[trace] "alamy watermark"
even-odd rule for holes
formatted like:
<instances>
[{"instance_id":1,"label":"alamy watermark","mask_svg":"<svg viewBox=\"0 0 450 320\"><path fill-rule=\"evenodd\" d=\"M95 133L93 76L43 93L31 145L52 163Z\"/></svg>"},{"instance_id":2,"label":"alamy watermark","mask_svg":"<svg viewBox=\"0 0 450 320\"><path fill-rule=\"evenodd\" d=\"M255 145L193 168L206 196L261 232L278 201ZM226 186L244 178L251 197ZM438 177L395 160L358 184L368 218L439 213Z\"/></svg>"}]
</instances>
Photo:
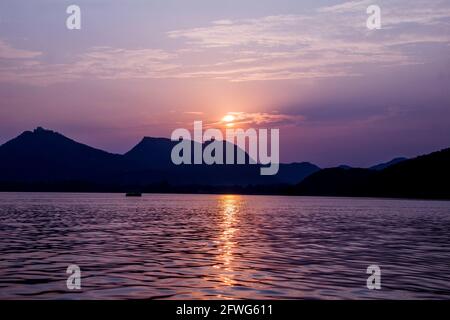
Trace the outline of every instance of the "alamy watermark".
<instances>
[{"instance_id":1,"label":"alamy watermark","mask_svg":"<svg viewBox=\"0 0 450 320\"><path fill-rule=\"evenodd\" d=\"M67 29L72 30L81 30L81 9L79 5L71 4L66 9L66 13L70 15L66 18L66 25ZM369 16L366 21L366 25L369 30L376 30L381 29L382 25L381 24L381 10L380 6L374 4L367 7L366 12Z\"/></svg>"},{"instance_id":2,"label":"alamy watermark","mask_svg":"<svg viewBox=\"0 0 450 320\"><path fill-rule=\"evenodd\" d=\"M377 5L371 5L366 9L366 13L370 15L367 19L366 21L366 25L369 30L376 30L381 29L382 25L381 24L381 8Z\"/></svg>"},{"instance_id":3,"label":"alamy watermark","mask_svg":"<svg viewBox=\"0 0 450 320\"><path fill-rule=\"evenodd\" d=\"M70 265L69 265L66 271L67 274L70 274L66 282L67 289L72 290L81 290L81 270L79 266L74 264Z\"/></svg>"},{"instance_id":4,"label":"alamy watermark","mask_svg":"<svg viewBox=\"0 0 450 320\"><path fill-rule=\"evenodd\" d=\"M203 133L203 125L202 121L194 121L194 131L192 136L189 130L182 128L174 130L171 136L171 141L179 141L179 143L173 147L171 154L172 162L177 165L186 164L193 164L197 165L204 164L210 165L217 164L222 165L245 164L259 164L263 165L260 170L260 175L276 175L279 169L279 129L270 129L270 134L268 129L226 129L225 138L221 130L217 129L208 129ZM204 146L204 142L210 142Z\"/></svg>"},{"instance_id":5,"label":"alamy watermark","mask_svg":"<svg viewBox=\"0 0 450 320\"><path fill-rule=\"evenodd\" d=\"M81 8L77 5L71 5L67 7L66 12L69 16L66 20L66 25L67 29L72 30L80 30L81 28Z\"/></svg>"},{"instance_id":6,"label":"alamy watermark","mask_svg":"<svg viewBox=\"0 0 450 320\"><path fill-rule=\"evenodd\" d=\"M368 289L371 290L380 290L381 288L381 268L377 265L371 265L367 268L366 273L371 275L367 278L366 284Z\"/></svg>"}]
</instances>

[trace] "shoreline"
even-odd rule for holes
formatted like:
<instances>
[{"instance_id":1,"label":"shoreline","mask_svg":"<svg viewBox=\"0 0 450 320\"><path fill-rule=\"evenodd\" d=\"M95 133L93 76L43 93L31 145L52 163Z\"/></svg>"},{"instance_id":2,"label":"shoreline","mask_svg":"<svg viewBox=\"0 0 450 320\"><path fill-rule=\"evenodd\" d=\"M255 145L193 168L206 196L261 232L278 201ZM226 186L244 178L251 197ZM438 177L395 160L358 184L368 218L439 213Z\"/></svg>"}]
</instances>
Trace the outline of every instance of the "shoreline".
<instances>
[{"instance_id":1,"label":"shoreline","mask_svg":"<svg viewBox=\"0 0 450 320\"><path fill-rule=\"evenodd\" d=\"M178 191L170 192L142 192L142 195L215 195L244 196L267 196L286 197L291 198L295 197L300 198L332 198L336 199L379 200L400 200L423 201L450 201L450 198L430 198L408 197L399 197L377 196L369 196L347 195L343 196L335 195L310 195L294 194L272 193L250 193L228 192L176 192ZM126 191L53 191L38 190L34 191L30 190L24 191L13 190L13 191L0 190L0 194L12 193L33 194L31 193L52 194L113 194L124 195L125 198Z\"/></svg>"}]
</instances>

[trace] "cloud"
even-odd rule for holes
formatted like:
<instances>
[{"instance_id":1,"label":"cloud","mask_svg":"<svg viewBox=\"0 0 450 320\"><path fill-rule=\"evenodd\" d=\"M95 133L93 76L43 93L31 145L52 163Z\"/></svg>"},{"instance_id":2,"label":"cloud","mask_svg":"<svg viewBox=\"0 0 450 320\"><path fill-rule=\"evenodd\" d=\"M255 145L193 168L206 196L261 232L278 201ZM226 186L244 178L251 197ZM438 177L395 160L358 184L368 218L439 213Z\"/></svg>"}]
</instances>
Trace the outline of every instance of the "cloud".
<instances>
[{"instance_id":1,"label":"cloud","mask_svg":"<svg viewBox=\"0 0 450 320\"><path fill-rule=\"evenodd\" d=\"M187 40L189 44L209 48L217 48L252 44L257 45L268 46L289 45L302 43L302 39L297 32L287 32L286 28L298 24L300 18L308 19L307 17L303 17L292 15L279 15L277 16L270 16L254 19L248 19L233 21L228 19L226 23L220 23L214 22L209 26L198 28L172 31L168 32L169 38L176 39L183 39Z\"/></svg>"},{"instance_id":2,"label":"cloud","mask_svg":"<svg viewBox=\"0 0 450 320\"><path fill-rule=\"evenodd\" d=\"M184 114L193 115L203 115L204 113L205 112L193 111L188 111L184 112Z\"/></svg>"},{"instance_id":3,"label":"cloud","mask_svg":"<svg viewBox=\"0 0 450 320\"><path fill-rule=\"evenodd\" d=\"M370 0L360 0L358 1L349 1L335 5L331 6L322 7L318 9L318 12L322 12L329 13L327 12L338 13L342 13L360 11L363 9L367 8L370 4L375 4L374 1Z\"/></svg>"},{"instance_id":4,"label":"cloud","mask_svg":"<svg viewBox=\"0 0 450 320\"><path fill-rule=\"evenodd\" d=\"M447 0L417 0L413 1L399 0L380 0L376 1L370 0L357 0L344 2L336 5L319 8L317 11L321 13L344 14L359 14L365 11L367 7L374 4L380 6L382 14L382 20L385 28L390 28L395 25L400 24L410 24L415 23L423 26L435 24L448 25L448 22L442 21L450 18L450 6Z\"/></svg>"},{"instance_id":5,"label":"cloud","mask_svg":"<svg viewBox=\"0 0 450 320\"><path fill-rule=\"evenodd\" d=\"M75 75L94 76L101 79L141 79L165 77L168 72L177 68L177 64L173 62L175 55L159 49L119 49L107 47L97 47L82 56L79 60L67 68L69 72Z\"/></svg>"},{"instance_id":6,"label":"cloud","mask_svg":"<svg viewBox=\"0 0 450 320\"><path fill-rule=\"evenodd\" d=\"M0 39L0 59L32 59L42 55L42 52L26 50L18 49L11 46L11 45L4 41Z\"/></svg>"},{"instance_id":7,"label":"cloud","mask_svg":"<svg viewBox=\"0 0 450 320\"><path fill-rule=\"evenodd\" d=\"M366 8L374 1L368 0L361 1L349 1L334 6L322 7L307 13L300 14L267 16L259 18L234 20L223 20L227 23L214 22L209 26L178 30L167 32L170 38L184 40L190 45L206 48L224 48L248 46L252 45L263 48L278 47L290 48L295 47L304 49L336 39L345 40L350 46L353 42L363 44L373 40L376 31L369 32L364 25L367 19ZM435 36L434 29L425 29L431 25L438 25L447 31L447 35L442 37L449 41L448 30L449 32L450 6L449 1L428 1L380 0L376 3L381 7L383 28L393 28L394 26L416 24L422 28L410 26L409 30L389 31L389 37L394 39L408 32L419 37L425 32Z\"/></svg>"},{"instance_id":8,"label":"cloud","mask_svg":"<svg viewBox=\"0 0 450 320\"><path fill-rule=\"evenodd\" d=\"M167 31L167 37L177 44L176 49L93 47L83 54L71 57L71 62L52 64L45 63L41 52L17 49L4 41L0 41L0 81L11 81L43 85L86 78L114 80L129 79L191 78L224 80L229 82L309 79L360 76L375 68L394 68L407 65L421 64L433 61L434 56L425 56L422 50L412 50L411 45L441 46L440 53L443 57L450 53L450 1L434 1L378 0L377 4L382 8L382 30L370 30L366 29L366 8L372 1L362 0L344 2L336 5L317 8L306 12L286 15L271 15L257 18L216 20L206 25L192 28Z\"/></svg>"},{"instance_id":9,"label":"cloud","mask_svg":"<svg viewBox=\"0 0 450 320\"><path fill-rule=\"evenodd\" d=\"M226 114L233 116L234 120L232 122L234 126L239 128L252 127L272 127L279 127L289 125L294 125L304 120L304 117L300 115L292 115L276 113L271 113L259 112L255 113L239 112L230 112ZM223 126L227 124L227 122L220 121L209 125L213 126L216 125Z\"/></svg>"},{"instance_id":10,"label":"cloud","mask_svg":"<svg viewBox=\"0 0 450 320\"><path fill-rule=\"evenodd\" d=\"M167 74L178 67L174 62L175 55L159 49L128 49L104 47L94 47L87 52L76 57L73 62L69 63L53 64L47 64L39 60L32 60L20 61L5 67L0 67L0 81L16 82L37 85L46 85L83 79L102 79L106 80L139 79L166 78Z\"/></svg>"},{"instance_id":11,"label":"cloud","mask_svg":"<svg viewBox=\"0 0 450 320\"><path fill-rule=\"evenodd\" d=\"M251 81L316 78L358 76L363 73L362 69L419 64L427 61L415 51L402 49L407 45L414 44L440 45L450 43L450 3L441 1L436 2L377 1L382 9L383 30L368 30L365 25L367 17L366 9L373 1L364 0L345 2L337 5L319 8L311 12L293 15L280 15L249 19L231 20L224 24L216 23L204 27L171 31L167 34L171 39L184 40L188 46L216 52L220 60L216 63L198 67L193 71L184 73L183 77L207 77L232 81Z\"/></svg>"},{"instance_id":12,"label":"cloud","mask_svg":"<svg viewBox=\"0 0 450 320\"><path fill-rule=\"evenodd\" d=\"M231 20L223 19L224 20L219 20L213 21L213 24L222 25L229 25L233 23Z\"/></svg>"}]
</instances>

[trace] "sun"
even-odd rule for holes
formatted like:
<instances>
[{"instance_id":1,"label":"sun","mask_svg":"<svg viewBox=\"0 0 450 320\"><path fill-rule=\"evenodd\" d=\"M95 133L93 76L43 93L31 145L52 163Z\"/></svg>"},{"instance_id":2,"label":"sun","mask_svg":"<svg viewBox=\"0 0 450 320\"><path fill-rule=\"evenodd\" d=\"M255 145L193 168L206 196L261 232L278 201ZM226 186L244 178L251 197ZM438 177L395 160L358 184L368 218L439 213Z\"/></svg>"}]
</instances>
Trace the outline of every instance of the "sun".
<instances>
[{"instance_id":1,"label":"sun","mask_svg":"<svg viewBox=\"0 0 450 320\"><path fill-rule=\"evenodd\" d=\"M227 127L233 127L234 125L234 123L233 123L235 120L236 119L235 116L231 115L232 114L228 114L224 116L221 121L224 122Z\"/></svg>"},{"instance_id":2,"label":"sun","mask_svg":"<svg viewBox=\"0 0 450 320\"><path fill-rule=\"evenodd\" d=\"M225 115L222 119L223 122L230 123L234 121L235 119L236 118L232 115L228 114L229 115Z\"/></svg>"}]
</instances>

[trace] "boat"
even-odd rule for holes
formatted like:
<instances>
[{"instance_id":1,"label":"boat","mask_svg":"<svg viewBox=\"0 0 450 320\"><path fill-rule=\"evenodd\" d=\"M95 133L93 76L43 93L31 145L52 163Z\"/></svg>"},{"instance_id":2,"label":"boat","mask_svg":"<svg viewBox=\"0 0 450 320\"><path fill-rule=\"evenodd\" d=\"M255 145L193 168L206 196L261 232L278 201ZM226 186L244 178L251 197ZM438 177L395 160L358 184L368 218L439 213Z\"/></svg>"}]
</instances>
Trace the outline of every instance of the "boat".
<instances>
[{"instance_id":1,"label":"boat","mask_svg":"<svg viewBox=\"0 0 450 320\"><path fill-rule=\"evenodd\" d=\"M142 193L138 192L128 192L127 194L126 192L126 197L141 197L142 195Z\"/></svg>"}]
</instances>

